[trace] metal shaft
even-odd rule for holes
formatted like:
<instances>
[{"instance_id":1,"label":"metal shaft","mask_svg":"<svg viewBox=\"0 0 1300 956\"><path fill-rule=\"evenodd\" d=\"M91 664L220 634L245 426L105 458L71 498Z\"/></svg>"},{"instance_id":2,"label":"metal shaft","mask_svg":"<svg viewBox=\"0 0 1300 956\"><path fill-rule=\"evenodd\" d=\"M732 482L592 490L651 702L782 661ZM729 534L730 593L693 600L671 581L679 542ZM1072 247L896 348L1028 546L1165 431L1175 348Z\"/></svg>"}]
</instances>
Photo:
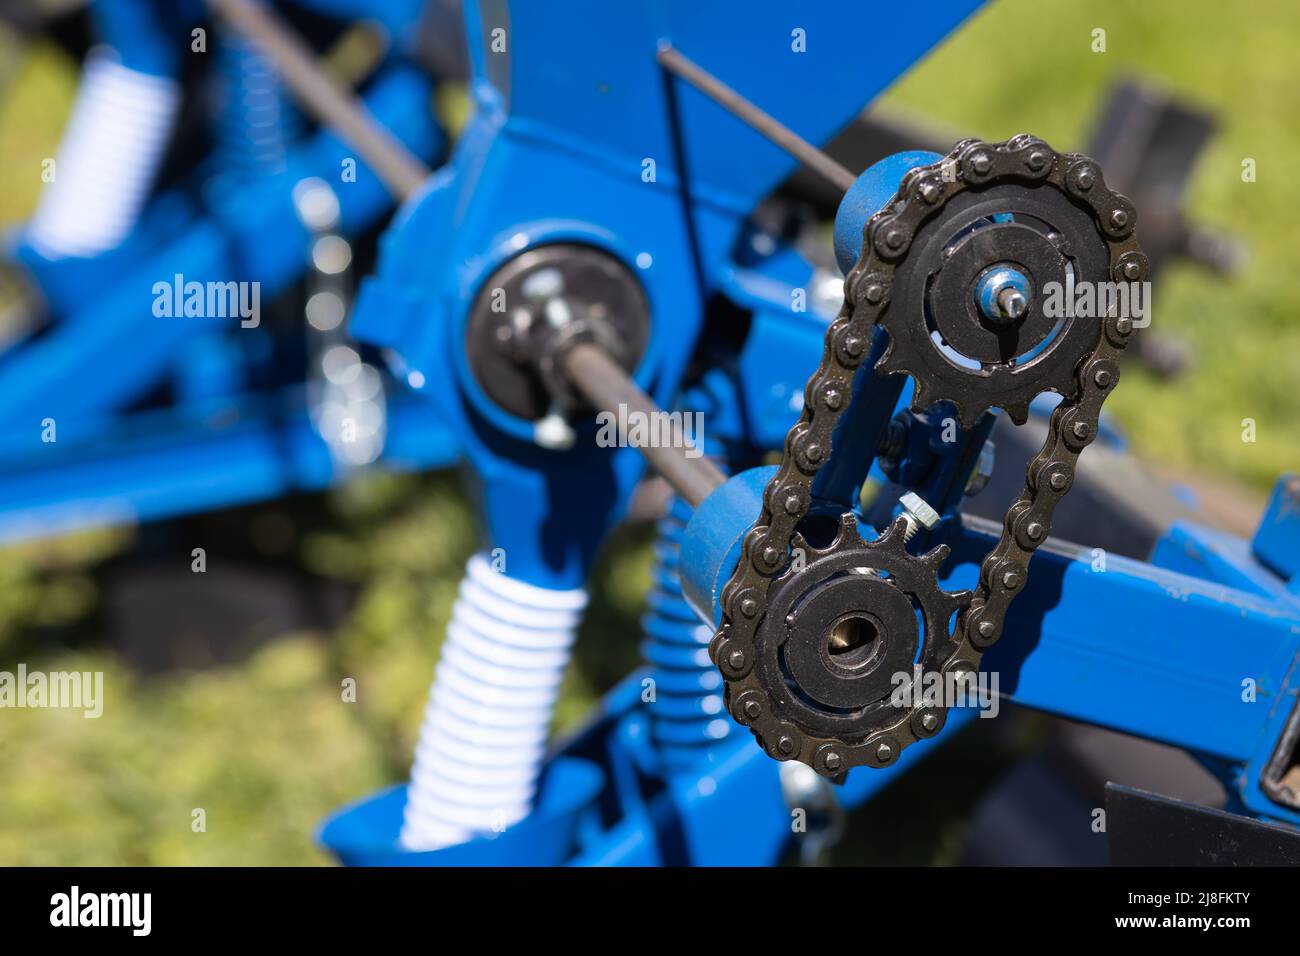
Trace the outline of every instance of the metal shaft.
<instances>
[{"instance_id":1,"label":"metal shaft","mask_svg":"<svg viewBox=\"0 0 1300 956\"><path fill-rule=\"evenodd\" d=\"M351 145L398 199L405 199L426 180L431 172L406 146L372 116L361 101L320 65L314 51L270 9L254 0L208 0L209 5L233 27L276 63L286 84L307 111Z\"/></svg>"},{"instance_id":2,"label":"metal shaft","mask_svg":"<svg viewBox=\"0 0 1300 956\"><path fill-rule=\"evenodd\" d=\"M621 423L633 414L651 421L664 413L632 380L622 368L597 346L581 343L566 350L561 361L564 373L577 389L596 409L609 412ZM671 419L672 434L667 446L635 445L655 471L667 480L680 497L694 507L726 480L724 473L705 457L687 457L691 448L677 420Z\"/></svg>"},{"instance_id":3,"label":"metal shaft","mask_svg":"<svg viewBox=\"0 0 1300 956\"><path fill-rule=\"evenodd\" d=\"M683 79L810 168L823 176L842 191L847 191L858 179L851 171L683 55L671 46L663 46L657 54L658 62L666 69Z\"/></svg>"}]
</instances>

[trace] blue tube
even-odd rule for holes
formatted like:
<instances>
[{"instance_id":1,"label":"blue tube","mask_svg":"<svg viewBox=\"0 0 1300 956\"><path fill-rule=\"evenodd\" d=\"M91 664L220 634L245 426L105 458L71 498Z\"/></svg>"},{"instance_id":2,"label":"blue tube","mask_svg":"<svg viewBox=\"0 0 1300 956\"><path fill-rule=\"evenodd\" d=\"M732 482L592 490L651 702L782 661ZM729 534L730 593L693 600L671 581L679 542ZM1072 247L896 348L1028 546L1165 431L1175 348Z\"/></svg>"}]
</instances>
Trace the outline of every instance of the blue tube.
<instances>
[{"instance_id":1,"label":"blue tube","mask_svg":"<svg viewBox=\"0 0 1300 956\"><path fill-rule=\"evenodd\" d=\"M165 3L160 0L93 0L90 9L93 24L99 39L114 49L123 65L138 72L162 77L179 78L180 54L188 48L189 35L183 36L180 28L181 16L190 12L191 3ZM193 19L196 24L199 18L196 14Z\"/></svg>"}]
</instances>

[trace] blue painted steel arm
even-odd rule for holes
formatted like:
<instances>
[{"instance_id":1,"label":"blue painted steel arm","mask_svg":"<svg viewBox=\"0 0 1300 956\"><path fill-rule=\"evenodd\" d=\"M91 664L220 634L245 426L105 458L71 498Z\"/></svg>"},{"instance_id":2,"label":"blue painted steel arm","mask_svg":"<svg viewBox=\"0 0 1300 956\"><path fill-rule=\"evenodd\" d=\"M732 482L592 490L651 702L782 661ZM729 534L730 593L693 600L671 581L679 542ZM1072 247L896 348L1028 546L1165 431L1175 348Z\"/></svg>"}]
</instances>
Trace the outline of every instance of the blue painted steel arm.
<instances>
[{"instance_id":1,"label":"blue painted steel arm","mask_svg":"<svg viewBox=\"0 0 1300 956\"><path fill-rule=\"evenodd\" d=\"M1247 762L1267 744L1266 731L1280 710L1289 710L1296 698L1294 668L1300 648L1300 604L1272 602L1246 592L1113 555L1103 558L1084 547L1050 544L1038 550L1030 568L1030 585L1011 606L1004 637L986 653L983 669L999 673L1002 692L1016 702L1068 718L1085 721L1231 761ZM991 526L968 519L944 587L968 587L976 580L978 562L995 542ZM1258 697L1249 700L1247 680L1254 681Z\"/></svg>"},{"instance_id":2,"label":"blue painted steel arm","mask_svg":"<svg viewBox=\"0 0 1300 956\"><path fill-rule=\"evenodd\" d=\"M310 417L300 388L288 393L275 393L271 409L250 401L220 407L227 425L181 420L168 409L138 413L118 422L95 441L50 444L41 455L28 456L19 466L0 469L0 542L48 535L94 525L159 519L275 498L294 492L322 489L345 475ZM424 401L405 394L389 400L383 467L396 471L449 467L459 458L454 436L435 420ZM299 409L286 416L285 406Z\"/></svg>"}]
</instances>

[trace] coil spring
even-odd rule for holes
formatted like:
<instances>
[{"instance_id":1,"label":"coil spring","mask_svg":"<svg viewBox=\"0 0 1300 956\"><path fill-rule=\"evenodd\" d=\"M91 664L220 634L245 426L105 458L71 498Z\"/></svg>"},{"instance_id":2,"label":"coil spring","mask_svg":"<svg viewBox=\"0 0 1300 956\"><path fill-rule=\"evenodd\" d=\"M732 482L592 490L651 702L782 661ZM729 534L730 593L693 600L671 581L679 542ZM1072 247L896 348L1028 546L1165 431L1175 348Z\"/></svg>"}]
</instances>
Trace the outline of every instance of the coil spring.
<instances>
[{"instance_id":1,"label":"coil spring","mask_svg":"<svg viewBox=\"0 0 1300 956\"><path fill-rule=\"evenodd\" d=\"M289 99L274 63L247 40L232 32L222 37L219 56L220 96L216 126L217 150L220 168L245 173L277 174L285 171L290 145L301 134L302 118Z\"/></svg>"},{"instance_id":2,"label":"coil spring","mask_svg":"<svg viewBox=\"0 0 1300 956\"><path fill-rule=\"evenodd\" d=\"M716 753L717 745L728 737L734 725L724 706L722 677L709 659L708 645L713 635L712 629L702 623L683 597L678 570L681 538L692 511L687 503L675 498L666 515L658 521L652 586L642 624L646 638L642 652L652 667L655 699L649 706L651 733L664 768L670 774L693 768Z\"/></svg>"},{"instance_id":3,"label":"coil spring","mask_svg":"<svg viewBox=\"0 0 1300 956\"><path fill-rule=\"evenodd\" d=\"M587 599L586 590L548 591L495 572L481 553L469 561L451 617L423 721L408 792L401 841L409 850L428 850L463 842L477 834L506 828L530 812L545 751L554 704Z\"/></svg>"},{"instance_id":4,"label":"coil spring","mask_svg":"<svg viewBox=\"0 0 1300 956\"><path fill-rule=\"evenodd\" d=\"M56 178L45 190L29 227L28 240L35 250L50 259L96 256L118 246L132 230L145 203L168 142L180 100L180 83L167 77L141 73L121 65L112 53L96 48L86 60L71 117L62 136L56 160Z\"/></svg>"}]
</instances>

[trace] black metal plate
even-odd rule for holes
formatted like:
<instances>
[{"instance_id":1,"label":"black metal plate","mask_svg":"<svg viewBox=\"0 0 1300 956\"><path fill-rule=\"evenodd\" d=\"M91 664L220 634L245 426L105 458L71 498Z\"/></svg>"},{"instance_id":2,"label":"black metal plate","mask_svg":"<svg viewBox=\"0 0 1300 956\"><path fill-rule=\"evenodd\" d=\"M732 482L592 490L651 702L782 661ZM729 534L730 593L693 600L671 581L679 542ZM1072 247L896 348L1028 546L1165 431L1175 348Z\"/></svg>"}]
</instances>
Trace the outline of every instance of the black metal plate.
<instances>
[{"instance_id":1,"label":"black metal plate","mask_svg":"<svg viewBox=\"0 0 1300 956\"><path fill-rule=\"evenodd\" d=\"M1111 866L1300 866L1300 831L1227 812L1203 807L1111 783L1106 787L1106 818Z\"/></svg>"}]
</instances>

